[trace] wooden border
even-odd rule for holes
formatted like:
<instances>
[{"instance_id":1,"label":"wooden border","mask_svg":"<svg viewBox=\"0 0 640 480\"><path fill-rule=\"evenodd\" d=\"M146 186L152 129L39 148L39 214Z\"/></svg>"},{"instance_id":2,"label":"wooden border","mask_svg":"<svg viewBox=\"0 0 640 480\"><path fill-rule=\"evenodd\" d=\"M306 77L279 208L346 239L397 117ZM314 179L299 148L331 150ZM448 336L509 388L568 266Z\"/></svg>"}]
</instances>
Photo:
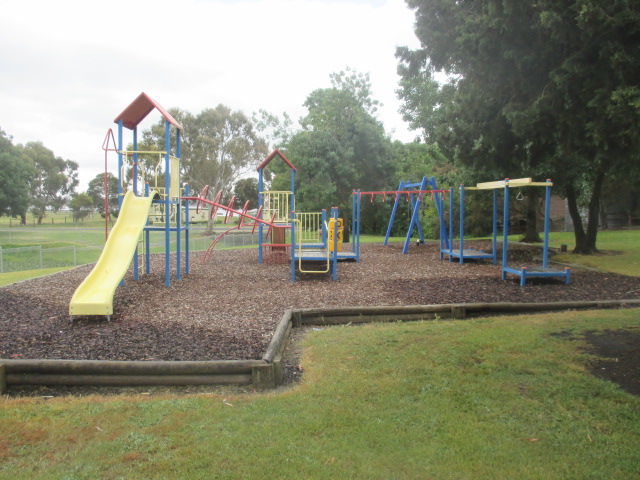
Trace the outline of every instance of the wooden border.
<instances>
[{"instance_id":1,"label":"wooden border","mask_svg":"<svg viewBox=\"0 0 640 480\"><path fill-rule=\"evenodd\" d=\"M0 394L4 394L10 386L25 385L116 386L242 384L251 384L260 389L274 388L282 383L284 375L282 357L293 328L311 325L339 325L377 322L421 320L439 318L465 318L501 314L520 314L530 312L544 312L585 309L640 308L640 300L626 300L584 301L540 303L468 303L433 305L395 306L375 306L332 308L289 309L285 311L261 360L179 361L109 361L87 360L24 360L0 359Z\"/></svg>"}]
</instances>

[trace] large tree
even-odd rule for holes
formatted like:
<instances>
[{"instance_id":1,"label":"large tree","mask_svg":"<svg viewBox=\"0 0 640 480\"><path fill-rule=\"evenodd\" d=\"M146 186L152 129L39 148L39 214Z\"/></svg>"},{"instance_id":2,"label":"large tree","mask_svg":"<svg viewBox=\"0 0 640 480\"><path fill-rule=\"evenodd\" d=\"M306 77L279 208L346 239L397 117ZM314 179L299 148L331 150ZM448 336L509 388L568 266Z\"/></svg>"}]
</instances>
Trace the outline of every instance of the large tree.
<instances>
[{"instance_id":1,"label":"large tree","mask_svg":"<svg viewBox=\"0 0 640 480\"><path fill-rule=\"evenodd\" d=\"M38 224L41 224L47 210L57 211L65 205L78 184L77 171L79 165L75 162L57 157L40 142L30 142L23 146L18 145L22 160L30 164L34 172L30 179L31 210L38 220Z\"/></svg>"},{"instance_id":2,"label":"large tree","mask_svg":"<svg viewBox=\"0 0 640 480\"><path fill-rule=\"evenodd\" d=\"M81 193L73 196L70 201L69 205L72 211L73 218L75 223L82 221L94 211L94 202L91 196L87 193Z\"/></svg>"},{"instance_id":3,"label":"large tree","mask_svg":"<svg viewBox=\"0 0 640 480\"><path fill-rule=\"evenodd\" d=\"M344 216L349 217L352 189L376 189L389 186L392 174L390 156L391 144L382 124L375 116L378 102L373 98L368 74L347 71L331 74L332 87L313 91L304 102L309 112L301 121L302 130L293 135L286 149L287 156L299 170L296 176L296 209L306 211L313 211L334 206L340 207ZM287 174L274 179L274 189L287 189Z\"/></svg>"},{"instance_id":4,"label":"large tree","mask_svg":"<svg viewBox=\"0 0 640 480\"><path fill-rule=\"evenodd\" d=\"M566 196L574 224L577 252L588 253L596 251L597 219L603 182L610 169L622 162L632 167L638 159L640 115L640 91L637 80L640 76L640 9L637 2L618 0L603 2L595 0L491 0L483 2L461 2L453 0L407 0L408 5L416 11L416 33L423 47L417 50L399 49L401 84L400 94L405 101L405 114L415 127L424 128L426 135L448 145L456 160L486 174L510 176L549 176L555 181L556 191ZM586 232L580 219L578 200L584 184L589 212ZM434 82L434 72L450 74L450 81L443 87Z\"/></svg>"},{"instance_id":5,"label":"large tree","mask_svg":"<svg viewBox=\"0 0 640 480\"><path fill-rule=\"evenodd\" d=\"M0 215L20 216L24 220L30 202L29 187L29 180L34 173L30 163L24 161L21 157L19 152L12 143L11 138L7 136L5 132L0 129Z\"/></svg>"},{"instance_id":6,"label":"large tree","mask_svg":"<svg viewBox=\"0 0 640 480\"><path fill-rule=\"evenodd\" d=\"M105 214L105 173L100 173L89 182L87 191L86 193L92 198L94 206L95 206L100 214L104 216ZM109 172L107 174L108 203L107 204L108 208L106 214L110 220L112 215L117 216L118 212L118 180L116 176Z\"/></svg>"},{"instance_id":7,"label":"large tree","mask_svg":"<svg viewBox=\"0 0 640 480\"><path fill-rule=\"evenodd\" d=\"M221 104L214 108L208 108L195 115L188 112L173 108L168 111L183 125L181 152L181 161L182 181L188 183L192 189L198 191L207 184L215 191L231 191L233 185L242 175L255 168L268 154L265 141L256 133L252 121L242 111L233 111L227 106ZM144 144L153 145L160 150L164 150L164 120L143 133Z\"/></svg>"}]
</instances>

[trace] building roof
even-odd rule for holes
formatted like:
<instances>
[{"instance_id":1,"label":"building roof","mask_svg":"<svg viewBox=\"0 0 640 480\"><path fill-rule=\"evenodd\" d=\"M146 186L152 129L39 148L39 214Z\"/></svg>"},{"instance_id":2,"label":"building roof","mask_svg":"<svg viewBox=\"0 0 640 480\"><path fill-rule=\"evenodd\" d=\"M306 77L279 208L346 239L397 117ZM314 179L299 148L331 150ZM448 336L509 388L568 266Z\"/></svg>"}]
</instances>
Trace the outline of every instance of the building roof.
<instances>
[{"instance_id":1,"label":"building roof","mask_svg":"<svg viewBox=\"0 0 640 480\"><path fill-rule=\"evenodd\" d=\"M121 119L124 127L133 130L153 109L157 109L167 121L178 129L183 130L182 125L158 103L143 92L113 121L118 124Z\"/></svg>"},{"instance_id":2,"label":"building roof","mask_svg":"<svg viewBox=\"0 0 640 480\"><path fill-rule=\"evenodd\" d=\"M297 171L297 169L279 149L275 149L257 168L258 171L264 169L274 158L279 157L289 166L292 170Z\"/></svg>"}]
</instances>

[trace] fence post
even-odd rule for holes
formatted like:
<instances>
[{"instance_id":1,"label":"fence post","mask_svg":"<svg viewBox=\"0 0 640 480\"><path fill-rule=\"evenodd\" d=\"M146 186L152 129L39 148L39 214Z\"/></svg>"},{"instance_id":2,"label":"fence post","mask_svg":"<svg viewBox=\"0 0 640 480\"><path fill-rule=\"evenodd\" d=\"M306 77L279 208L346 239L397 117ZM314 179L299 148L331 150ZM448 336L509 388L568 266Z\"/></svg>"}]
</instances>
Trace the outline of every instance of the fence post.
<instances>
[{"instance_id":1,"label":"fence post","mask_svg":"<svg viewBox=\"0 0 640 480\"><path fill-rule=\"evenodd\" d=\"M3 260L3 253L2 246L0 246L0 273L4 273Z\"/></svg>"},{"instance_id":2,"label":"fence post","mask_svg":"<svg viewBox=\"0 0 640 480\"><path fill-rule=\"evenodd\" d=\"M73 263L74 267L77 266L77 247L75 244L73 247Z\"/></svg>"},{"instance_id":3,"label":"fence post","mask_svg":"<svg viewBox=\"0 0 640 480\"><path fill-rule=\"evenodd\" d=\"M39 268L41 269L43 268L42 255L42 245L39 245Z\"/></svg>"}]
</instances>

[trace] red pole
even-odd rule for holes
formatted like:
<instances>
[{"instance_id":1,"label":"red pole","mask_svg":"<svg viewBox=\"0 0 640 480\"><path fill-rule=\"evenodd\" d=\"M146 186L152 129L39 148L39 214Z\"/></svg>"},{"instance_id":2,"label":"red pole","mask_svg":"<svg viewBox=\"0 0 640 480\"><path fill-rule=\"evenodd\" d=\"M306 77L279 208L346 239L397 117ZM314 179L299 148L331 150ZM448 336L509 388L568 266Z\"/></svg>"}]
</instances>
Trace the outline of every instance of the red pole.
<instances>
[{"instance_id":1,"label":"red pole","mask_svg":"<svg viewBox=\"0 0 640 480\"><path fill-rule=\"evenodd\" d=\"M109 128L103 142L102 147L105 153L105 162L104 185L104 204L105 226L105 243L108 239L108 220L109 216L108 203L108 196L109 192L108 185L108 174L107 159L109 151L117 151L117 147L115 142L115 138L111 128ZM111 138L114 148L110 149L109 146L109 138Z\"/></svg>"}]
</instances>

